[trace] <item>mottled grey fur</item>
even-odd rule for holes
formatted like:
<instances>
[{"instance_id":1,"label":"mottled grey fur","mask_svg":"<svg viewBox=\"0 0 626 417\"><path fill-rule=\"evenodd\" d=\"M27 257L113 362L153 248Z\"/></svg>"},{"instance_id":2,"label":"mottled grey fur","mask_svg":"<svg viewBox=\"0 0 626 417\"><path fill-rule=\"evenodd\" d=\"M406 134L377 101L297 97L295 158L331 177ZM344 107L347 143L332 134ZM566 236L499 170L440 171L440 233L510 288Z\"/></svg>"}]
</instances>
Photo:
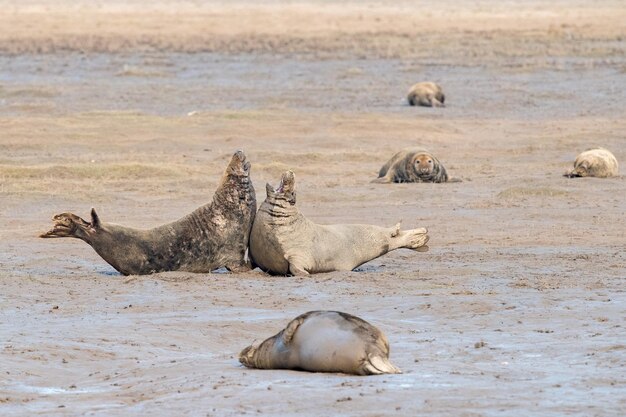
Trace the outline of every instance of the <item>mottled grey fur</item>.
<instances>
[{"instance_id":1,"label":"mottled grey fur","mask_svg":"<svg viewBox=\"0 0 626 417\"><path fill-rule=\"evenodd\" d=\"M442 107L444 107L445 97L441 88L438 84L431 82L420 82L413 85L408 92L407 99L411 106Z\"/></svg>"},{"instance_id":2,"label":"mottled grey fur","mask_svg":"<svg viewBox=\"0 0 626 417\"><path fill-rule=\"evenodd\" d=\"M372 182L384 183L429 182L435 183L452 182L460 182L460 179L450 179L444 166L436 157L426 150L419 148L409 148L396 153L380 170L378 176L380 177Z\"/></svg>"},{"instance_id":3,"label":"mottled grey fur","mask_svg":"<svg viewBox=\"0 0 626 417\"><path fill-rule=\"evenodd\" d=\"M50 231L39 236L45 238L73 237L86 241L107 262L123 275L146 274L164 271L208 272L223 267L233 271L250 269L245 259L245 254L248 244L250 231L256 211L256 195L250 179L250 165L242 151L238 151L233 156L210 203L201 207L177 221L148 230L137 229L101 222L93 208L90 223L71 213L64 213L54 216L55 225Z\"/></svg>"},{"instance_id":4,"label":"mottled grey fur","mask_svg":"<svg viewBox=\"0 0 626 417\"><path fill-rule=\"evenodd\" d=\"M249 253L253 262L262 269L273 274L306 275L310 273L327 272L340 270L349 271L392 250L400 248L407 248L419 251L426 251L428 238L427 229L421 228L400 232L400 223L391 228L359 224L318 225L307 219L296 207L295 176L290 170L282 175L280 186L275 191L271 185L266 186L267 196L256 215L251 232Z\"/></svg>"},{"instance_id":5,"label":"mottled grey fur","mask_svg":"<svg viewBox=\"0 0 626 417\"><path fill-rule=\"evenodd\" d=\"M563 175L570 177L597 177L604 178L618 175L618 162L614 155L606 149L602 148L593 148L585 151L578 155L574 163L574 168Z\"/></svg>"},{"instance_id":6,"label":"mottled grey fur","mask_svg":"<svg viewBox=\"0 0 626 417\"><path fill-rule=\"evenodd\" d=\"M275 336L267 339L258 346L247 346L239 355L240 362L247 367L265 369L296 369L314 372L340 372L348 374L365 375L402 372L389 361L389 345L386 337L378 328L355 316L346 313L333 311L311 311L297 317Z\"/></svg>"}]
</instances>

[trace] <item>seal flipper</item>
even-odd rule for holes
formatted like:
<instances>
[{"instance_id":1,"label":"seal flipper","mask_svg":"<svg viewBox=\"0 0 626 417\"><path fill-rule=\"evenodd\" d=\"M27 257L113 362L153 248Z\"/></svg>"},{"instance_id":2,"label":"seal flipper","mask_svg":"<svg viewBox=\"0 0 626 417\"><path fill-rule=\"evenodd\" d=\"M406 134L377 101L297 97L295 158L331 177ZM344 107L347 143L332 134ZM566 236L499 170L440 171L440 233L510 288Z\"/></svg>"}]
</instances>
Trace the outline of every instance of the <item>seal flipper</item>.
<instances>
[{"instance_id":1,"label":"seal flipper","mask_svg":"<svg viewBox=\"0 0 626 417\"><path fill-rule=\"evenodd\" d=\"M367 358L364 361L362 370L365 375L390 374L398 374L403 372L395 366L386 358L376 354L369 354Z\"/></svg>"},{"instance_id":2,"label":"seal flipper","mask_svg":"<svg viewBox=\"0 0 626 417\"><path fill-rule=\"evenodd\" d=\"M97 229L100 228L101 224L99 217L95 210L96 209L92 207L91 212L91 226L93 229Z\"/></svg>"},{"instance_id":3,"label":"seal flipper","mask_svg":"<svg viewBox=\"0 0 626 417\"><path fill-rule=\"evenodd\" d=\"M309 272L305 270L301 264L296 256L291 256L285 253L285 258L288 263L288 271L291 275L296 276L305 276L309 275Z\"/></svg>"},{"instance_id":4,"label":"seal flipper","mask_svg":"<svg viewBox=\"0 0 626 417\"><path fill-rule=\"evenodd\" d=\"M431 101L431 107L445 107L445 104L437 99L438 98L433 97L430 101Z\"/></svg>"},{"instance_id":5,"label":"seal flipper","mask_svg":"<svg viewBox=\"0 0 626 417\"><path fill-rule=\"evenodd\" d=\"M291 342L296 332L299 327L309 315L309 313L306 313L292 320L286 327L282 332L282 343L286 346Z\"/></svg>"},{"instance_id":6,"label":"seal flipper","mask_svg":"<svg viewBox=\"0 0 626 417\"><path fill-rule=\"evenodd\" d=\"M371 181L371 183L377 183L386 184L394 182L389 178L386 176L382 176L384 177L379 177Z\"/></svg>"}]
</instances>

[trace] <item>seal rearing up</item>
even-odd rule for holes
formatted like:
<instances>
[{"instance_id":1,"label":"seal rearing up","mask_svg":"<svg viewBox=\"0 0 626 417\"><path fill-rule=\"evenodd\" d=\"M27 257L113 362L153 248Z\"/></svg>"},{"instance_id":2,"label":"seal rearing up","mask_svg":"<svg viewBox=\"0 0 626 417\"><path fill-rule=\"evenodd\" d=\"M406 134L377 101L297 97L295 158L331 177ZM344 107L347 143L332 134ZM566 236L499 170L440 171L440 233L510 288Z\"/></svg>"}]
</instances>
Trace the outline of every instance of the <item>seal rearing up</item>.
<instances>
[{"instance_id":1,"label":"seal rearing up","mask_svg":"<svg viewBox=\"0 0 626 417\"><path fill-rule=\"evenodd\" d=\"M257 346L251 345L242 350L238 359L245 367L264 369L294 369L315 372L339 372L360 375L389 374L401 373L402 372L389 361L389 344L387 338L379 329L358 317L343 312L331 311L311 311L297 317L276 335L267 339Z\"/></svg>"},{"instance_id":2,"label":"seal rearing up","mask_svg":"<svg viewBox=\"0 0 626 417\"><path fill-rule=\"evenodd\" d=\"M177 221L147 230L135 229L101 221L95 210L91 209L91 223L72 213L62 213L53 217L54 227L39 237L46 238L74 237L85 241L107 262L122 274L127 275L135 274L139 275L165 271L209 272L224 266L231 271L242 271L251 268L244 258L248 244L250 231L256 211L256 198L254 189L250 179L250 165L242 151L237 151L233 156L210 203L203 206Z\"/></svg>"},{"instance_id":3,"label":"seal rearing up","mask_svg":"<svg viewBox=\"0 0 626 417\"><path fill-rule=\"evenodd\" d=\"M425 227L401 232L399 222L395 227L387 228L372 225L354 224L318 225L307 219L296 207L295 176L292 171L287 171L282 176L280 184L276 190L268 183L266 187L267 196L256 215L250 236L249 254L253 263L269 273L276 274L307 275L311 273L339 271L349 271L369 261L398 248L405 248L421 251L427 251L428 236Z\"/></svg>"}]
</instances>

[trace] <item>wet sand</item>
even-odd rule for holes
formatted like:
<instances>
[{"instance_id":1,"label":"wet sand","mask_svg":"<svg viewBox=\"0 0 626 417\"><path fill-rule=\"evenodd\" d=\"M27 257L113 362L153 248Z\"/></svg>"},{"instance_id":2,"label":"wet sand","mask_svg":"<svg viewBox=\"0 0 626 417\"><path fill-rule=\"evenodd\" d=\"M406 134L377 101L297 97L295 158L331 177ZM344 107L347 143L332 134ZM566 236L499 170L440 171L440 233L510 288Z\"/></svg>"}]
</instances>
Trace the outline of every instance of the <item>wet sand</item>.
<instances>
[{"instance_id":1,"label":"wet sand","mask_svg":"<svg viewBox=\"0 0 626 417\"><path fill-rule=\"evenodd\" d=\"M621 416L626 408L625 179L569 179L562 176L580 151L603 145L625 162L626 13L619 2L478 2L401 2L391 7L376 3L272 2L261 7L246 2L174 5L166 0L146 8L138 2L110 3L7 2L0 12L0 343L0 412L4 415L189 415L378 416L382 415L489 416L543 415ZM294 169L298 179L298 206L317 223L363 223L429 227L430 252L395 251L352 272L321 274L306 278L268 276L257 270L243 274L164 274L123 278L80 240L36 238L51 226L51 215L69 210L85 217L94 206L104 221L146 228L174 220L209 201L231 154L241 147L249 156L259 203L264 199L265 182L276 184L283 169ZM244 369L236 359L241 348L276 333L294 316L315 308L352 312L381 328L389 337L392 361L405 372L401 375L369 377ZM381 165L400 148L420 145L432 151L462 183L371 185ZM446 109L412 108L404 102L409 86L420 80L435 80L445 87Z\"/></svg>"}]
</instances>

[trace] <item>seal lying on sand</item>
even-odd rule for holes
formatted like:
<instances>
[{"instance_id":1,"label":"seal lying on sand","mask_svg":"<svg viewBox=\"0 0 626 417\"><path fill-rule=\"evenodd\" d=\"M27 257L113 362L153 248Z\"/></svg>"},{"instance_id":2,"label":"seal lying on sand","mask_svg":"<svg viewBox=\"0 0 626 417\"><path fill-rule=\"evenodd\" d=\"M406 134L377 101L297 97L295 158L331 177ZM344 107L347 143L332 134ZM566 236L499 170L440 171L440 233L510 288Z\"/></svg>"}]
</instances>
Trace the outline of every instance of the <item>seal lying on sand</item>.
<instances>
[{"instance_id":1,"label":"seal lying on sand","mask_svg":"<svg viewBox=\"0 0 626 417\"><path fill-rule=\"evenodd\" d=\"M618 163L614 155L606 149L602 148L594 148L585 151L578 155L574 163L574 168L563 175L567 177L597 177L604 178L614 176L618 174Z\"/></svg>"},{"instance_id":2,"label":"seal lying on sand","mask_svg":"<svg viewBox=\"0 0 626 417\"><path fill-rule=\"evenodd\" d=\"M442 163L433 155L428 151L418 148L409 148L396 153L379 171L379 178L371 182L383 183L428 182L438 183L449 182L460 182L461 179L449 178L446 170Z\"/></svg>"},{"instance_id":3,"label":"seal lying on sand","mask_svg":"<svg viewBox=\"0 0 626 417\"><path fill-rule=\"evenodd\" d=\"M442 91L442 89L438 84L431 82L420 82L413 85L408 92L407 100L411 106L442 107L444 107L445 96Z\"/></svg>"},{"instance_id":4,"label":"seal lying on sand","mask_svg":"<svg viewBox=\"0 0 626 417\"><path fill-rule=\"evenodd\" d=\"M302 215L296 206L295 177L294 172L288 171L282 175L280 186L275 190L270 184L266 186L267 196L256 215L251 232L249 252L252 262L264 270L274 274L306 275L310 273L327 272L340 270L349 271L394 249L406 248L422 251L428 250L426 244L428 240L427 230L423 228L401 231L399 222L394 228L386 228L370 225L350 224L328 225L317 225Z\"/></svg>"},{"instance_id":5,"label":"seal lying on sand","mask_svg":"<svg viewBox=\"0 0 626 417\"><path fill-rule=\"evenodd\" d=\"M249 346L240 353L239 360L245 367L267 369L297 369L314 372L340 372L348 374L365 375L395 373L402 372L389 361L389 345L386 337L381 331L364 320L346 313L331 311L312 311L301 315L294 319L279 333L256 346Z\"/></svg>"},{"instance_id":6,"label":"seal lying on sand","mask_svg":"<svg viewBox=\"0 0 626 417\"><path fill-rule=\"evenodd\" d=\"M137 274L148 274L156 272L178 270L192 272L209 272L221 267L234 271L246 270L250 268L245 259L245 252L248 246L249 234L256 211L256 201L255 192L250 179L250 165L242 151L237 151L232 158L210 203L201 207L177 221L148 230L135 229L113 224L101 222L93 208L91 212L91 223L71 213L64 213L54 216L55 227L39 237L46 238L75 237L85 241L107 262L124 275Z\"/></svg>"}]
</instances>

